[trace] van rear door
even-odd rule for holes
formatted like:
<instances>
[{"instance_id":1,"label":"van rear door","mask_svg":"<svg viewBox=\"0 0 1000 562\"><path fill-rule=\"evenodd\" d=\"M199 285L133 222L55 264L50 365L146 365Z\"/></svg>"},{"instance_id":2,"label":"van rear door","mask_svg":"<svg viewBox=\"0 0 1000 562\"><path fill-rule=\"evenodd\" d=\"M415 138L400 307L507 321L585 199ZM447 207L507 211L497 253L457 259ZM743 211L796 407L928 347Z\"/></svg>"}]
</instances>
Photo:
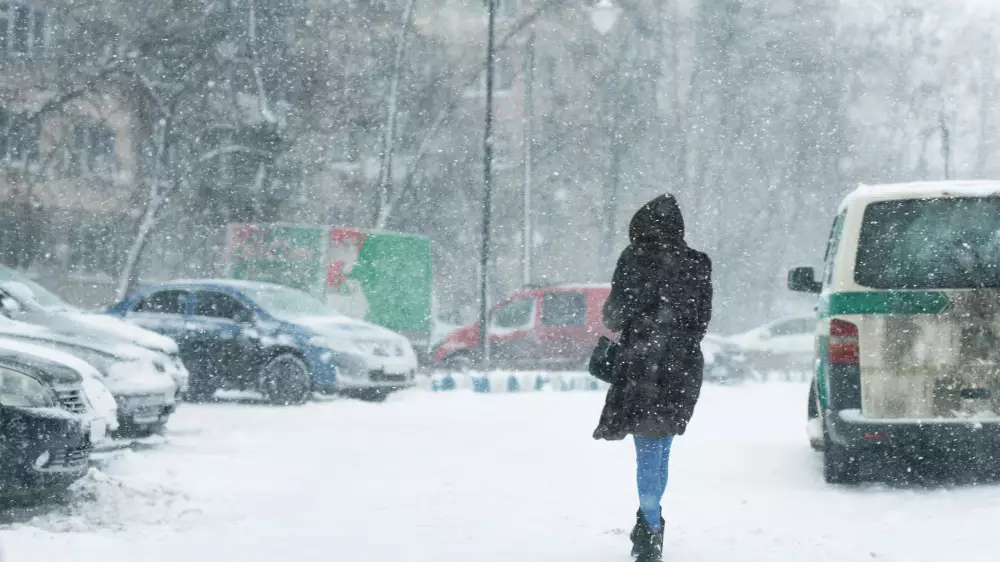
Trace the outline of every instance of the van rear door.
<instances>
[{"instance_id":1,"label":"van rear door","mask_svg":"<svg viewBox=\"0 0 1000 562\"><path fill-rule=\"evenodd\" d=\"M591 337L588 322L588 296L585 290L568 290L561 289L547 291L542 295L539 334L539 347L536 351L536 358L540 363L555 366L568 366L574 368L579 368L592 350L595 338Z\"/></svg>"},{"instance_id":2,"label":"van rear door","mask_svg":"<svg viewBox=\"0 0 1000 562\"><path fill-rule=\"evenodd\" d=\"M836 352L838 360L851 361L853 356L860 363L862 412L867 419L982 420L1000 418L1000 262L1000 196L894 200L869 203L864 212L854 273L854 282L870 290L832 295L830 315L844 319L831 326L831 356ZM834 349L834 338L841 347Z\"/></svg>"}]
</instances>

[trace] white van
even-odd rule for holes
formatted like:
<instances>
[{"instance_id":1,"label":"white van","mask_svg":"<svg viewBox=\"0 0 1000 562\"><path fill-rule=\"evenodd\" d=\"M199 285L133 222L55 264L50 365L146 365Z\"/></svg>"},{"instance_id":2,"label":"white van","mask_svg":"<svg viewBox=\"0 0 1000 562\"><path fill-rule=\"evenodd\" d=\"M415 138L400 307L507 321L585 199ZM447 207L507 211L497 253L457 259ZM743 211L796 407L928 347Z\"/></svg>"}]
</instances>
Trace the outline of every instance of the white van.
<instances>
[{"instance_id":1,"label":"white van","mask_svg":"<svg viewBox=\"0 0 1000 562\"><path fill-rule=\"evenodd\" d=\"M816 352L816 374L809 398L810 437L815 447L825 451L825 479L833 484L857 481L860 461L872 449L900 447L930 455L962 449L1000 449L1000 181L960 182L950 181L860 187L842 201L828 241L822 274L818 278L811 267L794 268L789 274L789 289L818 294Z\"/></svg>"}]
</instances>

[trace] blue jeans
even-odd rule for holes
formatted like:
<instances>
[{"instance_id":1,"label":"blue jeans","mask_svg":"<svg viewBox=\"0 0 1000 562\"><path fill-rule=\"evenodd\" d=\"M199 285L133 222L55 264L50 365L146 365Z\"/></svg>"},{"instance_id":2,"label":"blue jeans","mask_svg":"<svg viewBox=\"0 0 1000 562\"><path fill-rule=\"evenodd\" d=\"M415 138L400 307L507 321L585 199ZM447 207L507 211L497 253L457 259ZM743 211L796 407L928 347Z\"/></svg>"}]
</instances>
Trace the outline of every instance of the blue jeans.
<instances>
[{"instance_id":1,"label":"blue jeans","mask_svg":"<svg viewBox=\"0 0 1000 562\"><path fill-rule=\"evenodd\" d=\"M640 510L651 529L658 531L660 526L661 501L667 485L668 475L668 465L673 436L668 436L660 438L649 438L638 436L634 436L637 464L637 485L640 504Z\"/></svg>"}]
</instances>

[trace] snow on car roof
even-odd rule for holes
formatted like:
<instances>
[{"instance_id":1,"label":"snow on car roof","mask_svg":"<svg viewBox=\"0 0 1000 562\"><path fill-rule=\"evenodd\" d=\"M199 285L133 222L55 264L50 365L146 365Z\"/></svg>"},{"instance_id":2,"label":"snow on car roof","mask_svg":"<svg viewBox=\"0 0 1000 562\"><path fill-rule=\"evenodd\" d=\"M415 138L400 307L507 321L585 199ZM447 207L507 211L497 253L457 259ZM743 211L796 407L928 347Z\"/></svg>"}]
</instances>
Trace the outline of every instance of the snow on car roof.
<instances>
[{"instance_id":1,"label":"snow on car roof","mask_svg":"<svg viewBox=\"0 0 1000 562\"><path fill-rule=\"evenodd\" d=\"M278 284L267 282L242 280L228 279L179 279L161 282L152 283L146 288L158 288L176 286L203 286L226 287L237 289L259 289L288 288Z\"/></svg>"},{"instance_id":2,"label":"snow on car roof","mask_svg":"<svg viewBox=\"0 0 1000 562\"><path fill-rule=\"evenodd\" d=\"M100 374L97 369L85 361L71 354L42 345L35 344L21 340L13 339L0 335L0 349L10 351L22 353L65 366L74 370L83 376L88 376L100 378Z\"/></svg>"},{"instance_id":3,"label":"snow on car roof","mask_svg":"<svg viewBox=\"0 0 1000 562\"><path fill-rule=\"evenodd\" d=\"M1000 196L1000 181L994 180L976 180L974 181L935 181L889 184L863 184L846 196L841 206L842 209L851 204L897 199L911 199L953 197L975 197Z\"/></svg>"},{"instance_id":4,"label":"snow on car roof","mask_svg":"<svg viewBox=\"0 0 1000 562\"><path fill-rule=\"evenodd\" d=\"M128 342L105 340L61 333L44 327L6 319L0 321L0 338L23 338L42 346L49 345L67 346L71 348L79 348L103 354L121 358L137 358L146 357L155 352Z\"/></svg>"},{"instance_id":5,"label":"snow on car roof","mask_svg":"<svg viewBox=\"0 0 1000 562\"><path fill-rule=\"evenodd\" d=\"M558 284L548 285L542 284L535 286L527 286L517 291L519 292L542 291L553 291L590 290L597 289L610 290L611 286L610 283L568 283L566 284Z\"/></svg>"}]
</instances>

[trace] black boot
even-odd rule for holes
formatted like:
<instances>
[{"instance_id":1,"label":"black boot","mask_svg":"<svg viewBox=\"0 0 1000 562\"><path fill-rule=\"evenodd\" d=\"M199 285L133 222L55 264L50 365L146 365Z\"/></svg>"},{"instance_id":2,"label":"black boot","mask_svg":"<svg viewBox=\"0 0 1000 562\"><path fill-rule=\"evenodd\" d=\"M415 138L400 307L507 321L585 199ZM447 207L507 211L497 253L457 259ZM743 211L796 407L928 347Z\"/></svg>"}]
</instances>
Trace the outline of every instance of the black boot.
<instances>
[{"instance_id":1,"label":"black boot","mask_svg":"<svg viewBox=\"0 0 1000 562\"><path fill-rule=\"evenodd\" d=\"M649 542L650 530L641 510L638 510L636 522L630 534L630 538L632 542L631 556L635 558L639 557L643 551L643 546Z\"/></svg>"},{"instance_id":2,"label":"black boot","mask_svg":"<svg viewBox=\"0 0 1000 562\"><path fill-rule=\"evenodd\" d=\"M660 527L658 531L654 532L649 526L640 508L637 514L637 519L634 527L630 534L630 538L632 542L631 556L642 562L652 562L661 560L661 555L665 521L660 515Z\"/></svg>"},{"instance_id":3,"label":"black boot","mask_svg":"<svg viewBox=\"0 0 1000 562\"><path fill-rule=\"evenodd\" d=\"M660 530L651 534L645 546L644 544L644 551L636 558L636 562L662 562L663 527L662 529L662 525Z\"/></svg>"}]
</instances>

